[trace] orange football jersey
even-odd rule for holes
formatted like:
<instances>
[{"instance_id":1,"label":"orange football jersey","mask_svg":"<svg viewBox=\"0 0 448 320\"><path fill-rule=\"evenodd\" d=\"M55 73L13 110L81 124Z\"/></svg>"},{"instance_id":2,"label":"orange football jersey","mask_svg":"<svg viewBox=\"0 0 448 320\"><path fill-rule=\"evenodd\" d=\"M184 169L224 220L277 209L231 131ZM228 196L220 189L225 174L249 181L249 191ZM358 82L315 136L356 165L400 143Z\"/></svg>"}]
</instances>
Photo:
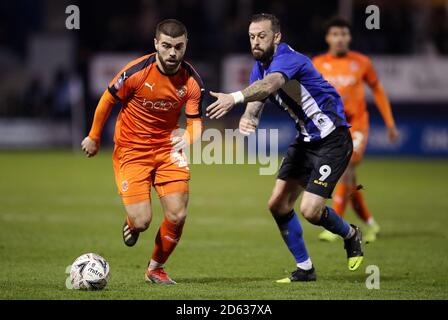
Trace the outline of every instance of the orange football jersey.
<instances>
[{"instance_id":1,"label":"orange football jersey","mask_svg":"<svg viewBox=\"0 0 448 320\"><path fill-rule=\"evenodd\" d=\"M367 56L356 52L350 51L344 56L339 58L328 53L318 56L313 59L313 63L316 68L323 76L327 80L334 86L340 95L343 101L345 111L349 119L359 115L367 111L366 107L364 83L367 83L370 87L374 87L378 81L377 75L370 60Z\"/></svg>"},{"instance_id":2,"label":"orange football jersey","mask_svg":"<svg viewBox=\"0 0 448 320\"><path fill-rule=\"evenodd\" d=\"M123 103L116 123L114 141L118 146L146 146L156 143L170 143L170 134L179 127L178 122L184 104L187 118L201 118L201 106L204 90L200 77L190 64L183 62L178 72L173 75L164 74L157 66L155 53L134 60L124 67L111 82L108 88L109 93L116 99Z\"/></svg>"}]
</instances>

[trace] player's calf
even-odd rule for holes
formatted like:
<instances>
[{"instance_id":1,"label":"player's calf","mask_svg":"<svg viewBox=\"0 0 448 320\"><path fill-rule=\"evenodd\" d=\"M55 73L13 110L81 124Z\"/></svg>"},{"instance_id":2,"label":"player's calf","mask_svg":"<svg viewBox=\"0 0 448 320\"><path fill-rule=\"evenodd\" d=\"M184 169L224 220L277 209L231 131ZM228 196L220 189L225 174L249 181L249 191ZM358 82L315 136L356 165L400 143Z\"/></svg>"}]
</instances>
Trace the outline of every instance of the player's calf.
<instances>
[{"instance_id":1,"label":"player's calf","mask_svg":"<svg viewBox=\"0 0 448 320\"><path fill-rule=\"evenodd\" d=\"M123 239L124 243L128 246L134 246L138 239L139 233L145 231L149 226L151 222L152 216L150 205L150 201L149 200L141 202L134 204L129 204L125 206L127 213L127 217L125 221L122 229Z\"/></svg>"},{"instance_id":2,"label":"player's calf","mask_svg":"<svg viewBox=\"0 0 448 320\"><path fill-rule=\"evenodd\" d=\"M302 214L307 220L313 224L318 225L323 227L327 230L342 237L343 239L347 239L354 235L355 231L352 227L339 216L331 207L325 206L326 199L322 197L309 192L305 192L302 201L300 208Z\"/></svg>"},{"instance_id":3,"label":"player's calf","mask_svg":"<svg viewBox=\"0 0 448 320\"><path fill-rule=\"evenodd\" d=\"M318 195L308 192L304 192L304 194L300 206L300 210L302 214L306 220L313 224L318 225L324 212L326 208L325 203L326 199Z\"/></svg>"}]
</instances>

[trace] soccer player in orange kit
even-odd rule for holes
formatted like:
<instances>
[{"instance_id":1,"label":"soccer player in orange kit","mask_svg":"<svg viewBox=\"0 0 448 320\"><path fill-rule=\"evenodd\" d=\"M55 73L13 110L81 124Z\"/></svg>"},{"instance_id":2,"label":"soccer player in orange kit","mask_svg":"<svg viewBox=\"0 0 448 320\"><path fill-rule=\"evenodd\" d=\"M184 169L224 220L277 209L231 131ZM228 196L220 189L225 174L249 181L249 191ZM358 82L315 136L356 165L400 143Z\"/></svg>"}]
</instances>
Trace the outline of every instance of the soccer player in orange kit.
<instances>
[{"instance_id":1,"label":"soccer player in orange kit","mask_svg":"<svg viewBox=\"0 0 448 320\"><path fill-rule=\"evenodd\" d=\"M329 47L328 52L314 58L313 63L318 71L334 86L342 98L347 119L351 126L351 132L354 148L350 163L337 185L333 202L333 207L339 215L343 217L348 200L350 201L355 212L368 225L364 237L365 242L374 242L380 229L371 214L366 204L361 190L357 190L356 174L355 169L362 159L367 145L369 126L369 117L365 99L364 82L371 88L376 106L379 110L388 130L388 137L391 142L395 142L399 138L389 102L383 87L378 78L371 61L367 56L349 49L351 39L350 24L342 18L334 18L326 25L326 41ZM319 236L320 240L332 241L336 240L337 236L324 230Z\"/></svg>"},{"instance_id":2,"label":"soccer player in orange kit","mask_svg":"<svg viewBox=\"0 0 448 320\"><path fill-rule=\"evenodd\" d=\"M127 246L134 246L140 234L149 227L152 216L150 192L152 185L158 194L164 213L164 219L155 238L155 247L145 273L145 280L149 283L176 284L164 271L164 265L180 239L187 213L189 170L184 151L185 146L200 137L202 128L201 105L204 92L202 81L192 66L183 60L187 45L187 30L181 22L173 19L161 21L157 26L154 42L156 52L139 58L126 65L112 81L98 103L89 135L82 142L82 148L89 158L99 151L101 132L113 106L120 101L121 107L115 127L113 162L116 183L127 213L123 229L123 240ZM187 122L187 129L184 134L180 134L178 121L184 105Z\"/></svg>"}]
</instances>

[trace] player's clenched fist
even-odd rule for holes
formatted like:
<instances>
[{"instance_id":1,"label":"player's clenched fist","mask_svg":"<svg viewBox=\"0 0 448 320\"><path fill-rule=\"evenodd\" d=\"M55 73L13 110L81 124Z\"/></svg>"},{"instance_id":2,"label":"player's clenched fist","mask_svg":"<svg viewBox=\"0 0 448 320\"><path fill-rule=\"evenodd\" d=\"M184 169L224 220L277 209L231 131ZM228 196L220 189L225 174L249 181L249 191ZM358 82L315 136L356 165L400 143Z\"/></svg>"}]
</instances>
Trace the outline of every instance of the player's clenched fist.
<instances>
[{"instance_id":1,"label":"player's clenched fist","mask_svg":"<svg viewBox=\"0 0 448 320\"><path fill-rule=\"evenodd\" d=\"M92 157L96 155L99 149L99 144L88 136L82 141L81 145L82 149L86 154L88 157Z\"/></svg>"},{"instance_id":2,"label":"player's clenched fist","mask_svg":"<svg viewBox=\"0 0 448 320\"><path fill-rule=\"evenodd\" d=\"M244 135L249 135L253 132L255 132L255 130L257 127L258 123L257 119L253 119L246 117L243 116L240 120L239 125L239 131Z\"/></svg>"}]
</instances>

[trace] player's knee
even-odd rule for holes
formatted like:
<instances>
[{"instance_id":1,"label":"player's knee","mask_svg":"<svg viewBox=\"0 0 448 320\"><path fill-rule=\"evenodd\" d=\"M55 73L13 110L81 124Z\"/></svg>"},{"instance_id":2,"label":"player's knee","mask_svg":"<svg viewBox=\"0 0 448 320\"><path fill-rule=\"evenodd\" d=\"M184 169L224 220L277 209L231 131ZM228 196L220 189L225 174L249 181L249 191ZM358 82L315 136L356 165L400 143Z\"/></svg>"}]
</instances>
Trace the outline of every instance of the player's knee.
<instances>
[{"instance_id":1,"label":"player's knee","mask_svg":"<svg viewBox=\"0 0 448 320\"><path fill-rule=\"evenodd\" d=\"M347 170L342 176L341 175L340 182L341 182L347 185L351 184L351 182L350 175Z\"/></svg>"},{"instance_id":2,"label":"player's knee","mask_svg":"<svg viewBox=\"0 0 448 320\"><path fill-rule=\"evenodd\" d=\"M321 215L324 208L324 206L320 205L321 204L306 202L302 202L300 207L300 211L305 219L309 221L309 222L313 224L317 224L320 220Z\"/></svg>"},{"instance_id":3,"label":"player's knee","mask_svg":"<svg viewBox=\"0 0 448 320\"><path fill-rule=\"evenodd\" d=\"M346 172L346 178L347 182L351 184L356 183L355 166L354 164L350 164L347 169Z\"/></svg>"},{"instance_id":4,"label":"player's knee","mask_svg":"<svg viewBox=\"0 0 448 320\"><path fill-rule=\"evenodd\" d=\"M151 217L143 216L138 216L134 219L133 224L133 226L136 231L142 232L148 229L150 225L151 221Z\"/></svg>"},{"instance_id":5,"label":"player's knee","mask_svg":"<svg viewBox=\"0 0 448 320\"><path fill-rule=\"evenodd\" d=\"M142 219L135 219L134 222L134 230L139 231L137 232L142 232L148 229L149 225L150 225L150 221Z\"/></svg>"},{"instance_id":6,"label":"player's knee","mask_svg":"<svg viewBox=\"0 0 448 320\"><path fill-rule=\"evenodd\" d=\"M288 213L293 209L293 205L282 199L277 197L271 197L271 198L268 202L268 207L272 215L275 217L284 215Z\"/></svg>"},{"instance_id":7,"label":"player's knee","mask_svg":"<svg viewBox=\"0 0 448 320\"><path fill-rule=\"evenodd\" d=\"M187 209L185 208L180 208L182 209L174 210L169 210L165 212L165 217L171 222L175 224L179 224L184 222L186 220L187 214Z\"/></svg>"},{"instance_id":8,"label":"player's knee","mask_svg":"<svg viewBox=\"0 0 448 320\"><path fill-rule=\"evenodd\" d=\"M127 214L131 221L133 229L140 232L145 231L149 226L151 222L152 217L152 213L149 201L146 201L134 204L129 204L125 206Z\"/></svg>"},{"instance_id":9,"label":"player's knee","mask_svg":"<svg viewBox=\"0 0 448 320\"><path fill-rule=\"evenodd\" d=\"M137 232L142 232L148 229L150 225L152 217L150 212L139 212L141 213L131 215L134 230L139 231Z\"/></svg>"}]
</instances>

